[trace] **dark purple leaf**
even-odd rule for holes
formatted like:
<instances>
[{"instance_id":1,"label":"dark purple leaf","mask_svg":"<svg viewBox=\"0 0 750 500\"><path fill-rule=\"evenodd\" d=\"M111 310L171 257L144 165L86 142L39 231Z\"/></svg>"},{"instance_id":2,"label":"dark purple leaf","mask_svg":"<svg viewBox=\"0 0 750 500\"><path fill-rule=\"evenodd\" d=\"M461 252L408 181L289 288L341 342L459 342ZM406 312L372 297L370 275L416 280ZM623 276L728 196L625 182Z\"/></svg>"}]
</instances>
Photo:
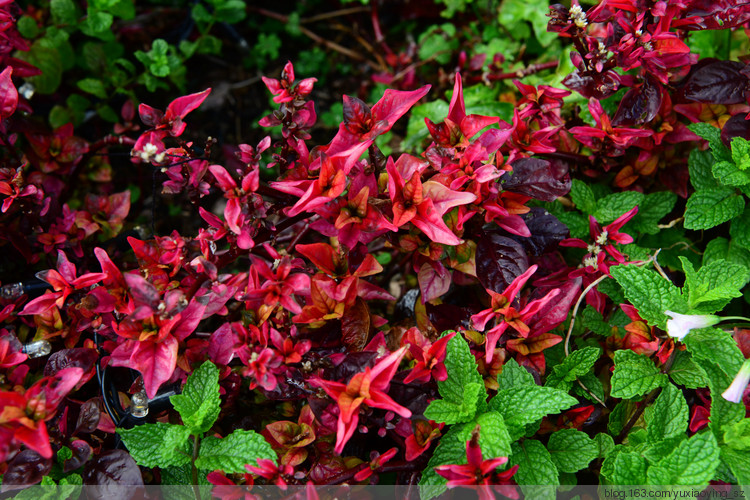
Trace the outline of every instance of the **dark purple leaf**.
<instances>
[{"instance_id":1,"label":"dark purple leaf","mask_svg":"<svg viewBox=\"0 0 750 500\"><path fill-rule=\"evenodd\" d=\"M100 398L94 398L83 403L80 408L75 430L73 434L84 434L94 432L97 427L101 417L100 402Z\"/></svg>"},{"instance_id":2,"label":"dark purple leaf","mask_svg":"<svg viewBox=\"0 0 750 500\"><path fill-rule=\"evenodd\" d=\"M527 270L529 266L528 257L522 245L510 238L494 232L488 232L477 242L476 257L476 264L477 276L483 287L501 294L513 280Z\"/></svg>"},{"instance_id":3,"label":"dark purple leaf","mask_svg":"<svg viewBox=\"0 0 750 500\"><path fill-rule=\"evenodd\" d=\"M64 349L56 352L49 357L44 369L44 375L49 376L53 375L66 368L73 367L81 368L85 374L82 380L87 380L89 373L93 373L98 356L97 350L90 348L75 348L73 349Z\"/></svg>"},{"instance_id":4,"label":"dark purple leaf","mask_svg":"<svg viewBox=\"0 0 750 500\"><path fill-rule=\"evenodd\" d=\"M342 335L342 341L349 351L354 352L362 351L367 343L369 336L371 323L369 310L365 301L358 297L353 306L347 310L341 321Z\"/></svg>"},{"instance_id":5,"label":"dark purple leaf","mask_svg":"<svg viewBox=\"0 0 750 500\"><path fill-rule=\"evenodd\" d=\"M446 303L435 305L429 303L425 305L427 314L430 321L436 329L440 332L447 330L456 330L460 327L467 329L471 329L470 319L471 315L479 312L479 309L473 310L453 304Z\"/></svg>"},{"instance_id":6,"label":"dark purple leaf","mask_svg":"<svg viewBox=\"0 0 750 500\"><path fill-rule=\"evenodd\" d=\"M524 195L543 201L551 202L564 195L570 191L571 183L566 164L562 162L557 162L553 165L550 161L536 158L522 158L512 162L513 172L509 179L504 182L503 186L505 190Z\"/></svg>"},{"instance_id":7,"label":"dark purple leaf","mask_svg":"<svg viewBox=\"0 0 750 500\"><path fill-rule=\"evenodd\" d=\"M532 207L530 212L522 216L531 234L528 238L512 235L509 236L523 245L527 252L534 256L539 256L549 251L556 249L559 243L569 236L569 229L553 215L540 207Z\"/></svg>"},{"instance_id":8,"label":"dark purple leaf","mask_svg":"<svg viewBox=\"0 0 750 500\"><path fill-rule=\"evenodd\" d=\"M730 147L732 138L737 137L741 137L747 140L750 140L750 120L746 120L746 113L740 113L731 117L724 125L721 132L721 141L728 147Z\"/></svg>"},{"instance_id":9,"label":"dark purple leaf","mask_svg":"<svg viewBox=\"0 0 750 500\"><path fill-rule=\"evenodd\" d=\"M136 488L143 485L141 471L131 456L124 450L115 449L106 451L86 463L83 474L83 484L90 487L86 488L89 498L115 498L128 500L138 493L142 493L142 488Z\"/></svg>"},{"instance_id":10,"label":"dark purple leaf","mask_svg":"<svg viewBox=\"0 0 750 500\"><path fill-rule=\"evenodd\" d=\"M6 471L3 477L2 487L1 492L19 489L31 485L39 483L43 476L47 475L50 471L52 466L52 460L44 458L36 452L29 449L25 449L17 454L10 462Z\"/></svg>"},{"instance_id":11,"label":"dark purple leaf","mask_svg":"<svg viewBox=\"0 0 750 500\"><path fill-rule=\"evenodd\" d=\"M661 87L647 78L646 81L637 87L630 89L623 97L616 113L612 120L612 125L618 127L625 126L629 127L641 125L649 122L655 118L661 106L662 100L662 96Z\"/></svg>"},{"instance_id":12,"label":"dark purple leaf","mask_svg":"<svg viewBox=\"0 0 750 500\"><path fill-rule=\"evenodd\" d=\"M66 474L83 466L92 454L92 449L87 442L80 440L76 440L71 443L69 447L73 453L72 457L64 461L63 470Z\"/></svg>"},{"instance_id":13,"label":"dark purple leaf","mask_svg":"<svg viewBox=\"0 0 750 500\"><path fill-rule=\"evenodd\" d=\"M620 85L619 79L615 73L610 70L601 73L597 73L592 76L580 73L576 70L563 79L562 83L568 88L579 93L583 96L587 98L605 99L617 91Z\"/></svg>"},{"instance_id":14,"label":"dark purple leaf","mask_svg":"<svg viewBox=\"0 0 750 500\"><path fill-rule=\"evenodd\" d=\"M570 310L577 299L581 288L582 278L579 277L574 279L568 280L560 286L560 293L544 307L533 316L527 323L531 331L530 336L548 332L564 322ZM535 291L534 299L550 292L552 288L543 289L539 288Z\"/></svg>"},{"instance_id":15,"label":"dark purple leaf","mask_svg":"<svg viewBox=\"0 0 750 500\"><path fill-rule=\"evenodd\" d=\"M715 104L737 104L746 102L746 95L750 87L750 80L741 72L746 65L737 61L717 61L701 67L689 75L684 91L685 98L690 101Z\"/></svg>"},{"instance_id":16,"label":"dark purple leaf","mask_svg":"<svg viewBox=\"0 0 750 500\"><path fill-rule=\"evenodd\" d=\"M334 377L330 380L335 380L348 381L351 377L357 373L364 372L366 367L371 366L377 355L377 352L365 351L348 353L344 361L337 365L334 371Z\"/></svg>"}]
</instances>

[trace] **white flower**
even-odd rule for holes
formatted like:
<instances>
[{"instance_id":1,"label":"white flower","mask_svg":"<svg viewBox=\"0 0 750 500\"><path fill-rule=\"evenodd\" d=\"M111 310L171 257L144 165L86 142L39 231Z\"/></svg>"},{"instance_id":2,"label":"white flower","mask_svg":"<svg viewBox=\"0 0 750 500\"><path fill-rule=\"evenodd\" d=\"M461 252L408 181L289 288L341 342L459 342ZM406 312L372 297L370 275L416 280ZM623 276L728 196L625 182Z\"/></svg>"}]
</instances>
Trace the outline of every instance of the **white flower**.
<instances>
[{"instance_id":1,"label":"white flower","mask_svg":"<svg viewBox=\"0 0 750 500\"><path fill-rule=\"evenodd\" d=\"M712 326L720 322L721 318L714 315L686 315L666 310L665 314L671 317L667 322L667 333L672 337L681 340L685 337L690 330Z\"/></svg>"},{"instance_id":2,"label":"white flower","mask_svg":"<svg viewBox=\"0 0 750 500\"><path fill-rule=\"evenodd\" d=\"M750 381L750 358L743 363L743 364L738 373L731 384L722 395L723 398L734 403L739 403L742 399L746 387Z\"/></svg>"}]
</instances>

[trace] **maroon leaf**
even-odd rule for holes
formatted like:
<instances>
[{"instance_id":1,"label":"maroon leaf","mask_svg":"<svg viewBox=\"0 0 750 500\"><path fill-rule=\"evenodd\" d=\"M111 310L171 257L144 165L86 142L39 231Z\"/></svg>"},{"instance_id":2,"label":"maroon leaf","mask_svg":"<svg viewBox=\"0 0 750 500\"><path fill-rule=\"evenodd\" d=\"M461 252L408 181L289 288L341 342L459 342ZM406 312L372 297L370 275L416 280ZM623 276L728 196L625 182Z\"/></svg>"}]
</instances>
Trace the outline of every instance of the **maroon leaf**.
<instances>
[{"instance_id":1,"label":"maroon leaf","mask_svg":"<svg viewBox=\"0 0 750 500\"><path fill-rule=\"evenodd\" d=\"M347 130L353 134L359 135L368 132L372 127L373 123L371 110L364 102L357 98L343 95L343 117Z\"/></svg>"},{"instance_id":2,"label":"maroon leaf","mask_svg":"<svg viewBox=\"0 0 750 500\"><path fill-rule=\"evenodd\" d=\"M4 492L22 488L26 486L36 484L40 482L43 476L47 475L50 471L52 466L52 460L44 458L36 452L30 449L26 449L18 453L8 465L8 467L3 477L2 488L0 491Z\"/></svg>"},{"instance_id":3,"label":"maroon leaf","mask_svg":"<svg viewBox=\"0 0 750 500\"><path fill-rule=\"evenodd\" d=\"M44 375L49 376L53 375L66 368L73 367L80 368L85 372L79 383L79 387L93 376L95 369L95 364L98 357L97 351L92 348L75 348L73 349L64 349L55 353L50 356L44 369Z\"/></svg>"},{"instance_id":4,"label":"maroon leaf","mask_svg":"<svg viewBox=\"0 0 750 500\"><path fill-rule=\"evenodd\" d=\"M727 120L722 129L721 134L721 141L728 147L730 147L732 138L737 137L741 137L747 140L750 140L750 120L746 120L746 113L738 113Z\"/></svg>"},{"instance_id":5,"label":"maroon leaf","mask_svg":"<svg viewBox=\"0 0 750 500\"><path fill-rule=\"evenodd\" d=\"M138 493L142 493L142 488L136 488L143 485L141 471L133 459L126 451L115 449L106 451L86 463L83 474L83 484L88 486L87 493L90 498L115 498L128 500Z\"/></svg>"},{"instance_id":6,"label":"maroon leaf","mask_svg":"<svg viewBox=\"0 0 750 500\"><path fill-rule=\"evenodd\" d=\"M662 94L661 87L647 78L645 82L637 87L631 89L624 95L616 113L612 120L612 125L617 127L626 126L635 126L647 123L654 119L659 111L662 101Z\"/></svg>"},{"instance_id":7,"label":"maroon leaf","mask_svg":"<svg viewBox=\"0 0 750 500\"><path fill-rule=\"evenodd\" d=\"M502 186L508 191L525 195L540 200L550 202L570 192L571 183L566 164L562 162L557 162L553 165L550 161L534 158L521 158L511 163L513 170L512 175Z\"/></svg>"},{"instance_id":8,"label":"maroon leaf","mask_svg":"<svg viewBox=\"0 0 750 500\"><path fill-rule=\"evenodd\" d=\"M358 297L353 306L348 309L342 318L342 342L346 345L348 350L354 352L362 351L367 343L369 337L371 320L368 307L365 301Z\"/></svg>"},{"instance_id":9,"label":"maroon leaf","mask_svg":"<svg viewBox=\"0 0 750 500\"><path fill-rule=\"evenodd\" d=\"M418 281L421 292L422 302L425 303L439 297L449 290L451 283L451 273L438 261L433 263L426 263L422 265L418 273Z\"/></svg>"},{"instance_id":10,"label":"maroon leaf","mask_svg":"<svg viewBox=\"0 0 750 500\"><path fill-rule=\"evenodd\" d=\"M101 414L99 398L94 398L83 403L80 408L75 430L73 434L82 434L94 432L97 428L100 420Z\"/></svg>"},{"instance_id":11,"label":"maroon leaf","mask_svg":"<svg viewBox=\"0 0 750 500\"><path fill-rule=\"evenodd\" d=\"M11 116L15 111L18 101L18 92L11 79L12 71L12 67L8 66L0 74L0 120L3 120Z\"/></svg>"},{"instance_id":12,"label":"maroon leaf","mask_svg":"<svg viewBox=\"0 0 750 500\"><path fill-rule=\"evenodd\" d=\"M559 243L569 236L569 229L553 215L540 207L532 207L530 212L522 216L532 236L526 238L513 235L509 236L523 245L527 252L534 256L539 256L549 251L556 249Z\"/></svg>"},{"instance_id":13,"label":"maroon leaf","mask_svg":"<svg viewBox=\"0 0 750 500\"><path fill-rule=\"evenodd\" d=\"M566 318L573 304L577 300L583 278L578 277L567 281L560 288L561 292L553 300L549 302L532 317L528 320L527 324L531 330L530 336L548 332L562 323ZM534 294L546 295L549 290L538 288Z\"/></svg>"},{"instance_id":14,"label":"maroon leaf","mask_svg":"<svg viewBox=\"0 0 750 500\"><path fill-rule=\"evenodd\" d=\"M66 473L73 471L83 466L88 461L92 454L92 450L88 443L81 440L77 440L72 442L69 447L73 453L72 457L64 461L63 466L63 471Z\"/></svg>"},{"instance_id":15,"label":"maroon leaf","mask_svg":"<svg viewBox=\"0 0 750 500\"><path fill-rule=\"evenodd\" d=\"M480 308L463 307L448 303L444 303L437 305L427 303L425 306L429 320L438 331L453 330L458 330L460 326L465 329L471 329L471 316L479 312Z\"/></svg>"},{"instance_id":16,"label":"maroon leaf","mask_svg":"<svg viewBox=\"0 0 750 500\"><path fill-rule=\"evenodd\" d=\"M528 257L522 246L511 238L501 235L495 232L487 233L477 242L476 260L477 277L484 288L501 294L514 279L524 273L529 267Z\"/></svg>"},{"instance_id":17,"label":"maroon leaf","mask_svg":"<svg viewBox=\"0 0 750 500\"><path fill-rule=\"evenodd\" d=\"M705 103L720 104L737 104L746 102L746 95L750 88L750 80L741 72L746 65L736 61L717 61L698 68L689 76L684 91L684 95L687 100Z\"/></svg>"}]
</instances>

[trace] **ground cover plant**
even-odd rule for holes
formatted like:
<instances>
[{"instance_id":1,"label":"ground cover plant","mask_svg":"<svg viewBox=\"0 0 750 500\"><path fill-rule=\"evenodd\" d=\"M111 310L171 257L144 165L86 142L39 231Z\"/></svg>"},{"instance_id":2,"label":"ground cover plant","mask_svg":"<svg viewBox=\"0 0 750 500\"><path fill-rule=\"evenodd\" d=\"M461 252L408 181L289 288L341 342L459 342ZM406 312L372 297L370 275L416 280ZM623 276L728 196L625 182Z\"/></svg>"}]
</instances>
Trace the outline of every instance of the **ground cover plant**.
<instances>
[{"instance_id":1,"label":"ground cover plant","mask_svg":"<svg viewBox=\"0 0 750 500\"><path fill-rule=\"evenodd\" d=\"M273 11L239 0L160 2L50 0L0 3L0 471L4 493L40 483L55 497L77 497L82 485L186 485L192 497L245 497L262 485L299 486L371 484L402 485L425 500L459 486L475 486L480 497L556 494L527 488L534 485L682 486L694 492L750 484L750 319L743 317L750 301L750 68L750 7L731 2L615 0L581 4L440 2L282 3Z\"/></svg>"}]
</instances>

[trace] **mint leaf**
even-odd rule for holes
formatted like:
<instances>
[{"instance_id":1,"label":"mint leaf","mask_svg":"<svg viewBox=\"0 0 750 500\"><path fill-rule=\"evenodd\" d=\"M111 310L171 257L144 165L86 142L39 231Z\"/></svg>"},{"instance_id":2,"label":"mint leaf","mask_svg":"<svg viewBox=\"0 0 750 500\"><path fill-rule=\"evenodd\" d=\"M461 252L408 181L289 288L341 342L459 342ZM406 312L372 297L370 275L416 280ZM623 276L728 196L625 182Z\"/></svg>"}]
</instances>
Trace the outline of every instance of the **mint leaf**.
<instances>
[{"instance_id":1,"label":"mint leaf","mask_svg":"<svg viewBox=\"0 0 750 500\"><path fill-rule=\"evenodd\" d=\"M610 268L610 273L622 287L626 298L638 309L640 316L653 326L666 330L666 323L669 318L664 314L664 310L673 310L675 303L681 300L680 291L676 286L653 271L632 265L619 265Z\"/></svg>"},{"instance_id":2,"label":"mint leaf","mask_svg":"<svg viewBox=\"0 0 750 500\"><path fill-rule=\"evenodd\" d=\"M615 445L614 440L612 436L606 433L602 432L597 434L594 439L598 449L598 457L602 458L606 458L613 449L614 451Z\"/></svg>"},{"instance_id":3,"label":"mint leaf","mask_svg":"<svg viewBox=\"0 0 750 500\"><path fill-rule=\"evenodd\" d=\"M182 394L170 397L170 401L174 407L180 414L185 425L190 428L193 435L199 435L209 430L218 417L220 411L219 376L218 368L212 362L205 362L188 377Z\"/></svg>"},{"instance_id":4,"label":"mint leaf","mask_svg":"<svg viewBox=\"0 0 750 500\"><path fill-rule=\"evenodd\" d=\"M739 215L743 211L745 204L743 197L730 187L722 187L697 191L691 195L686 205L684 227L688 229L710 229Z\"/></svg>"},{"instance_id":5,"label":"mint leaf","mask_svg":"<svg viewBox=\"0 0 750 500\"><path fill-rule=\"evenodd\" d=\"M500 413L495 411L489 411L479 416L476 421L480 427L479 442L482 452L484 458L508 457L511 453L511 439L506 425ZM467 425L466 428L467 433L466 442L470 439L473 428Z\"/></svg>"},{"instance_id":6,"label":"mint leaf","mask_svg":"<svg viewBox=\"0 0 750 500\"><path fill-rule=\"evenodd\" d=\"M725 161L720 161L713 164L712 171L713 175L722 185L735 187L747 185L750 181L750 177L747 172L740 170L733 162Z\"/></svg>"},{"instance_id":7,"label":"mint leaf","mask_svg":"<svg viewBox=\"0 0 750 500\"><path fill-rule=\"evenodd\" d=\"M107 99L107 92L105 87L102 81L98 79L94 78L86 78L78 81L77 84L78 88L84 91L92 94L101 99Z\"/></svg>"},{"instance_id":8,"label":"mint leaf","mask_svg":"<svg viewBox=\"0 0 750 500\"><path fill-rule=\"evenodd\" d=\"M712 153L716 161L731 161L732 159L729 149L725 146L721 140L721 130L707 123L695 123L688 126L691 131L708 141L710 148L711 146Z\"/></svg>"},{"instance_id":9,"label":"mint leaf","mask_svg":"<svg viewBox=\"0 0 750 500\"><path fill-rule=\"evenodd\" d=\"M584 327L589 330L598 335L606 338L612 335L612 328L609 323L604 320L602 315L597 310L588 304L581 314L581 320Z\"/></svg>"},{"instance_id":10,"label":"mint leaf","mask_svg":"<svg viewBox=\"0 0 750 500\"><path fill-rule=\"evenodd\" d=\"M746 418L726 427L724 431L724 438L723 440L729 448L742 451L750 451L750 418Z\"/></svg>"},{"instance_id":11,"label":"mint leaf","mask_svg":"<svg viewBox=\"0 0 750 500\"><path fill-rule=\"evenodd\" d=\"M509 389L515 387L520 387L530 385L535 385L533 376L523 367L518 364L515 359L512 358L503 365L502 370L498 377L499 389Z\"/></svg>"},{"instance_id":12,"label":"mint leaf","mask_svg":"<svg viewBox=\"0 0 750 500\"><path fill-rule=\"evenodd\" d=\"M553 462L559 471L573 473L585 468L599 453L599 445L585 433L574 429L563 429L552 434L550 437L547 447Z\"/></svg>"},{"instance_id":13,"label":"mint leaf","mask_svg":"<svg viewBox=\"0 0 750 500\"><path fill-rule=\"evenodd\" d=\"M603 385L601 381L592 371L579 377L580 382L585 386L587 390L584 390L579 384L573 384L573 390L575 394L596 403L600 401L604 401L606 397ZM594 396L599 399L594 399Z\"/></svg>"},{"instance_id":14,"label":"mint leaf","mask_svg":"<svg viewBox=\"0 0 750 500\"><path fill-rule=\"evenodd\" d=\"M186 436L180 429L188 430L181 426L163 423L145 424L129 429L117 429L117 432L121 437L130 454L139 465L146 467L166 467L174 465L183 465L190 462L191 449L186 445L189 435L189 431ZM182 446L176 450L171 447ZM184 442L181 442L181 436L184 436Z\"/></svg>"},{"instance_id":15,"label":"mint leaf","mask_svg":"<svg viewBox=\"0 0 750 500\"><path fill-rule=\"evenodd\" d=\"M251 430L238 429L222 439L210 436L202 440L198 458L195 463L197 468L207 470L221 470L227 473L246 473L245 464L257 465L257 459L269 459L276 460L276 455L270 444L266 442L263 436Z\"/></svg>"},{"instance_id":16,"label":"mint leaf","mask_svg":"<svg viewBox=\"0 0 750 500\"><path fill-rule=\"evenodd\" d=\"M644 194L636 191L624 191L626 192L615 193L600 199L597 203L597 208L593 215L600 224L609 224L629 210L641 203L644 198Z\"/></svg>"},{"instance_id":17,"label":"mint leaf","mask_svg":"<svg viewBox=\"0 0 750 500\"><path fill-rule=\"evenodd\" d=\"M744 266L733 264L722 259L712 261L704 265L696 273L688 260L684 257L680 257L686 276L686 285L683 289L688 291L688 305L691 310L697 313L710 314L718 311L724 308L732 298L742 296L740 289L747 283L748 271Z\"/></svg>"},{"instance_id":18,"label":"mint leaf","mask_svg":"<svg viewBox=\"0 0 750 500\"><path fill-rule=\"evenodd\" d=\"M538 440L528 439L519 443L514 443L512 447L512 454L509 458L509 466L518 465L519 467L513 479L520 485L546 485L555 486L559 485L558 471L553 461L549 451ZM534 494L534 498L539 498L540 496ZM554 498L554 489L552 495L550 498Z\"/></svg>"},{"instance_id":19,"label":"mint leaf","mask_svg":"<svg viewBox=\"0 0 750 500\"><path fill-rule=\"evenodd\" d=\"M609 478L611 483L621 485L639 485L646 484L647 464L646 460L639 452L618 452L611 460L611 472ZM611 459L606 459L602 467L603 472L605 469L605 465Z\"/></svg>"},{"instance_id":20,"label":"mint leaf","mask_svg":"<svg viewBox=\"0 0 750 500\"><path fill-rule=\"evenodd\" d=\"M595 347L586 347L575 351L563 360L563 362L555 366L547 380L545 386L558 388L568 392L577 378L589 373L598 359L602 349Z\"/></svg>"},{"instance_id":21,"label":"mint leaf","mask_svg":"<svg viewBox=\"0 0 750 500\"><path fill-rule=\"evenodd\" d=\"M732 242L744 248L750 248L750 207L746 206L742 214L738 217L732 219L730 226L730 234L732 238Z\"/></svg>"},{"instance_id":22,"label":"mint leaf","mask_svg":"<svg viewBox=\"0 0 750 500\"><path fill-rule=\"evenodd\" d=\"M750 166L750 143L745 138L737 136L732 138L731 143L731 155L733 161L739 169L744 170L748 169Z\"/></svg>"},{"instance_id":23,"label":"mint leaf","mask_svg":"<svg viewBox=\"0 0 750 500\"><path fill-rule=\"evenodd\" d=\"M742 485L746 485L750 484L750 454L746 451L740 451L723 446L720 448L720 455L723 461L728 465L736 479L738 484Z\"/></svg>"},{"instance_id":24,"label":"mint leaf","mask_svg":"<svg viewBox=\"0 0 750 500\"><path fill-rule=\"evenodd\" d=\"M644 417L648 434L648 440L654 442L684 434L687 429L688 419L688 407L682 392L672 384L667 384L657 398L652 406L646 408Z\"/></svg>"},{"instance_id":25,"label":"mint leaf","mask_svg":"<svg viewBox=\"0 0 750 500\"><path fill-rule=\"evenodd\" d=\"M690 154L688 163L689 175L691 183L696 191L719 187L718 183L714 177L712 171L712 167L714 160L709 151L701 151L697 149L693 149Z\"/></svg>"},{"instance_id":26,"label":"mint leaf","mask_svg":"<svg viewBox=\"0 0 750 500\"><path fill-rule=\"evenodd\" d=\"M679 385L683 385L688 388L693 389L708 386L708 381L706 373L699 365L694 362L690 353L685 351L676 351L674 355L675 357L668 374L674 383Z\"/></svg>"},{"instance_id":27,"label":"mint leaf","mask_svg":"<svg viewBox=\"0 0 750 500\"><path fill-rule=\"evenodd\" d=\"M483 384L473 382L466 385L463 394L464 400L459 404L443 399L439 399L432 401L424 412L424 416L429 419L448 424L453 424L467 422L471 421L475 416L477 409L477 403L480 396L486 397L486 392Z\"/></svg>"},{"instance_id":28,"label":"mint leaf","mask_svg":"<svg viewBox=\"0 0 750 500\"><path fill-rule=\"evenodd\" d=\"M627 399L645 394L666 383L666 376L659 371L649 357L638 354L630 350L617 350L614 356L615 366L611 381L612 388L611 393L612 397Z\"/></svg>"},{"instance_id":29,"label":"mint leaf","mask_svg":"<svg viewBox=\"0 0 750 500\"><path fill-rule=\"evenodd\" d=\"M706 246L703 256L703 265L719 259L724 259L750 269L750 250L741 246L733 238L731 242L725 238L717 237L710 241Z\"/></svg>"},{"instance_id":30,"label":"mint leaf","mask_svg":"<svg viewBox=\"0 0 750 500\"><path fill-rule=\"evenodd\" d=\"M716 439L712 433L704 432L695 435L684 441L665 458L656 464L656 468L652 474L651 467L646 473L650 484L675 485L700 485L705 486L712 479L719 464L719 449Z\"/></svg>"},{"instance_id":31,"label":"mint leaf","mask_svg":"<svg viewBox=\"0 0 750 500\"><path fill-rule=\"evenodd\" d=\"M570 195L571 199L576 206L576 208L586 214L593 214L596 209L596 198L590 187L584 182L574 178L571 183Z\"/></svg>"},{"instance_id":32,"label":"mint leaf","mask_svg":"<svg viewBox=\"0 0 750 500\"><path fill-rule=\"evenodd\" d=\"M652 193L645 196L639 205L639 210L635 217L630 221L630 227L637 231L647 234L656 234L660 231L658 224L660 220L672 211L677 200L677 195L669 191L663 191Z\"/></svg>"},{"instance_id":33,"label":"mint leaf","mask_svg":"<svg viewBox=\"0 0 750 500\"><path fill-rule=\"evenodd\" d=\"M76 25L78 16L75 3L71 0L51 0L50 5L50 11L54 24L59 25L63 25L67 24L72 25Z\"/></svg>"},{"instance_id":34,"label":"mint leaf","mask_svg":"<svg viewBox=\"0 0 750 500\"><path fill-rule=\"evenodd\" d=\"M741 403L734 403L724 399L721 395L728 387L733 380L733 376L727 374L718 364L705 360L700 360L701 366L706 371L709 382L709 386L711 398L710 417L709 427L717 438L722 438L725 427L740 421L745 417L745 406Z\"/></svg>"},{"instance_id":35,"label":"mint leaf","mask_svg":"<svg viewBox=\"0 0 750 500\"><path fill-rule=\"evenodd\" d=\"M441 494L446 491L447 479L439 475L434 468L440 465L456 464L461 465L467 463L466 450L466 442L463 438L463 431L470 426L463 424L450 427L448 431L441 439L433 454L423 472L419 482L420 488L420 495L423 500L429 500ZM472 428L467 431L470 435Z\"/></svg>"},{"instance_id":36,"label":"mint leaf","mask_svg":"<svg viewBox=\"0 0 750 500\"><path fill-rule=\"evenodd\" d=\"M476 361L470 350L468 343L461 335L455 335L448 343L446 349L445 365L448 373L448 378L444 381L438 381L438 391L445 400L459 406L465 405L465 389L470 383L480 384L484 389L484 382L477 369ZM476 394L478 403L474 407L482 408L487 396L485 389Z\"/></svg>"},{"instance_id":37,"label":"mint leaf","mask_svg":"<svg viewBox=\"0 0 750 500\"><path fill-rule=\"evenodd\" d=\"M744 360L744 356L731 335L717 328L705 328L692 330L683 338L683 342L696 361L701 360L714 364L718 364L723 372L732 378L739 370Z\"/></svg>"},{"instance_id":38,"label":"mint leaf","mask_svg":"<svg viewBox=\"0 0 750 500\"><path fill-rule=\"evenodd\" d=\"M516 439L524 434L523 426L534 422L549 414L554 414L566 409L577 403L577 400L563 391L553 388L533 385L517 388L500 390L496 396L490 401L490 410L499 411L511 432L511 437Z\"/></svg>"}]
</instances>

